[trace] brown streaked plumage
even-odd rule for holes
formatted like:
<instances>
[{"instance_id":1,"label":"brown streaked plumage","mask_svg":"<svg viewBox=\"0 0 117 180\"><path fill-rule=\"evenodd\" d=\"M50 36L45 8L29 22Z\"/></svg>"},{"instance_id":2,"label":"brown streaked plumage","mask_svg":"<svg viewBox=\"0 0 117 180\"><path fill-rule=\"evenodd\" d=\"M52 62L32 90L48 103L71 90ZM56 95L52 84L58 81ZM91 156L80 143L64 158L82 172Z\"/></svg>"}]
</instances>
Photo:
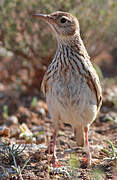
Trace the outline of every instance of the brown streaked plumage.
<instances>
[{"instance_id":1,"label":"brown streaked plumage","mask_svg":"<svg viewBox=\"0 0 117 180\"><path fill-rule=\"evenodd\" d=\"M55 56L53 60L49 66L43 80L42 84L42 88L45 95L48 106L49 111L53 120L55 124L54 143L54 149L53 158L55 161L55 141L57 132L59 128L59 124L63 123L63 122L71 124L74 130L76 137L76 141L78 146L88 146L88 131L90 124L94 121L99 110L101 106L102 100L102 92L101 87L98 76L91 62L82 40L81 39L80 34L79 23L76 17L73 16L69 13L59 11L48 15L38 14L34 15L45 20L51 27L56 35L58 43L58 47Z\"/></svg>"}]
</instances>

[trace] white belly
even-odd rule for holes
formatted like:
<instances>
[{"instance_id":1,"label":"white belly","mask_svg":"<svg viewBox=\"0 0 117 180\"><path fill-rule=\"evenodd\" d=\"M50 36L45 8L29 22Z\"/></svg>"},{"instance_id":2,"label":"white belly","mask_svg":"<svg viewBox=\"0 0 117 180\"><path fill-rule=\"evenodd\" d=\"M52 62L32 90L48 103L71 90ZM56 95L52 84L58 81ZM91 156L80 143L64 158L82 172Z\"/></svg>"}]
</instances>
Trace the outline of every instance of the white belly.
<instances>
[{"instance_id":1,"label":"white belly","mask_svg":"<svg viewBox=\"0 0 117 180\"><path fill-rule=\"evenodd\" d=\"M48 91L46 95L48 108L53 121L55 121L55 124L59 123L60 121L62 122L71 124L73 127L81 125L84 126L92 123L95 118L96 118L97 112L97 103L95 95L93 93L88 86L85 77L83 80L80 76L79 78L75 79L70 78L70 80L69 82L61 80L56 80L54 81L56 82L52 83L51 91Z\"/></svg>"}]
</instances>

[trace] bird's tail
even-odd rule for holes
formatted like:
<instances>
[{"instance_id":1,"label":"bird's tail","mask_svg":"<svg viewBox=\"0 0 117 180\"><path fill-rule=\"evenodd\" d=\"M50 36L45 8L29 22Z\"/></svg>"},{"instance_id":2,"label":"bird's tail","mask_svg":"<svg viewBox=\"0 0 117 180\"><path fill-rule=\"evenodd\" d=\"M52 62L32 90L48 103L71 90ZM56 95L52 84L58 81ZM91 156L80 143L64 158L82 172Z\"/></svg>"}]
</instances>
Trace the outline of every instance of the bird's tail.
<instances>
[{"instance_id":1,"label":"bird's tail","mask_svg":"<svg viewBox=\"0 0 117 180\"><path fill-rule=\"evenodd\" d=\"M77 145L83 147L84 145L85 140L84 131L84 127L81 126L79 127L74 128L74 132L76 137L76 141Z\"/></svg>"}]
</instances>

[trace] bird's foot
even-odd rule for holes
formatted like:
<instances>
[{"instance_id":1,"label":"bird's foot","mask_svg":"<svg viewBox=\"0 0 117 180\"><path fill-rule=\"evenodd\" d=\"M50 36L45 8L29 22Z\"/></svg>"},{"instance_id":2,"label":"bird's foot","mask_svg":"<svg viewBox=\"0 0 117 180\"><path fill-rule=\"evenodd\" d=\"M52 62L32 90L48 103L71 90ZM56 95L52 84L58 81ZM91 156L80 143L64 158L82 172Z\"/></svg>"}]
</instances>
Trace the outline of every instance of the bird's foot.
<instances>
[{"instance_id":1,"label":"bird's foot","mask_svg":"<svg viewBox=\"0 0 117 180\"><path fill-rule=\"evenodd\" d=\"M91 161L92 157L91 159L91 153L89 147L85 146L87 147L84 147L85 154L83 158L82 159L82 165L85 166L91 166Z\"/></svg>"},{"instance_id":2,"label":"bird's foot","mask_svg":"<svg viewBox=\"0 0 117 180\"><path fill-rule=\"evenodd\" d=\"M85 166L91 166L91 155L89 154L85 154L85 155L82 159L82 165Z\"/></svg>"},{"instance_id":3,"label":"bird's foot","mask_svg":"<svg viewBox=\"0 0 117 180\"><path fill-rule=\"evenodd\" d=\"M58 163L56 156L52 156L51 162L54 168L57 168L62 166Z\"/></svg>"}]
</instances>

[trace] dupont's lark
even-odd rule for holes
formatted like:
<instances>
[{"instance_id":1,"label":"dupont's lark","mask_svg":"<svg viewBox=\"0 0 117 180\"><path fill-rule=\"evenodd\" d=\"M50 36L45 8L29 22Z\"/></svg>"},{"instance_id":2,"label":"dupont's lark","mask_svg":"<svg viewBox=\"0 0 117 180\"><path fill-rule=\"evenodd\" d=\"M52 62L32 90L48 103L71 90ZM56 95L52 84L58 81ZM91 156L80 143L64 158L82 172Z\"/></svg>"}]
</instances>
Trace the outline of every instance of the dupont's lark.
<instances>
[{"instance_id":1,"label":"dupont's lark","mask_svg":"<svg viewBox=\"0 0 117 180\"><path fill-rule=\"evenodd\" d=\"M53 146L53 163L55 160L55 149L56 137L59 127L60 123L68 123L72 125L76 137L76 141L78 146L83 146L88 147L88 133L89 127L93 121L94 121L102 103L102 94L101 87L98 76L91 62L80 35L79 23L76 17L72 16L70 13L64 12L59 12L59 11L48 15L44 14L35 14L34 16L38 17L46 21L51 27L56 36L58 43L58 47L55 55L44 76L42 84L42 88L45 95L49 111L54 122L55 126Z\"/></svg>"}]
</instances>

